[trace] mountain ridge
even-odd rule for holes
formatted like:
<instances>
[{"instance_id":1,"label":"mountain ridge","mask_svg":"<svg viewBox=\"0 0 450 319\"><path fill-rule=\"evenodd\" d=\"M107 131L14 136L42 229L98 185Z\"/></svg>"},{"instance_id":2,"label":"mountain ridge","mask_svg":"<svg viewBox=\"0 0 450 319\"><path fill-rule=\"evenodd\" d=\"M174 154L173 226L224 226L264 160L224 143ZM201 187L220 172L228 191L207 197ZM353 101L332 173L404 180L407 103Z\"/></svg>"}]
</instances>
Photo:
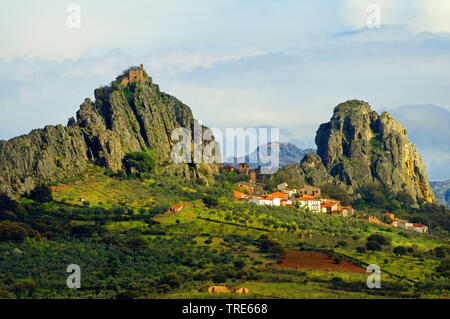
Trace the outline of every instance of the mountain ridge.
<instances>
[{"instance_id":1,"label":"mountain ridge","mask_svg":"<svg viewBox=\"0 0 450 319\"><path fill-rule=\"evenodd\" d=\"M445 206L450 209L450 180L446 180L448 181L430 182L431 189L432 188L437 200L441 205Z\"/></svg>"},{"instance_id":2,"label":"mountain ridge","mask_svg":"<svg viewBox=\"0 0 450 319\"><path fill-rule=\"evenodd\" d=\"M213 172L218 172L218 164L195 163L178 165L171 162L170 151L174 143L171 139L171 133L175 128L184 127L192 135L196 121L190 108L174 97L160 91L159 86L142 70L141 77L124 85L122 80L138 68L130 68L109 85L94 90L95 102L86 97L76 114L76 118L71 118L66 126L61 125L51 126L33 130L28 134L13 138L8 141L0 141L0 191L14 197L27 192L40 183L52 183L71 174L79 173L86 169L88 163L93 162L116 172L124 169L123 159L127 153L145 151L151 148L156 155L156 160L161 174L169 174L199 179L202 183L208 183L212 178ZM200 126L203 130L207 127Z\"/></svg>"},{"instance_id":3,"label":"mountain ridge","mask_svg":"<svg viewBox=\"0 0 450 319\"><path fill-rule=\"evenodd\" d=\"M230 157L226 159L225 164L237 167L238 163L242 163L244 162L249 163L250 169L256 169L262 164L258 157L258 153L260 150L271 155L272 145L279 145L278 152L279 150L279 167L282 167L288 164L300 163L303 158L307 153L311 152L315 152L315 149L301 149L293 143L287 142L271 142L266 144L258 146L253 152L244 156L238 157Z\"/></svg>"}]
</instances>

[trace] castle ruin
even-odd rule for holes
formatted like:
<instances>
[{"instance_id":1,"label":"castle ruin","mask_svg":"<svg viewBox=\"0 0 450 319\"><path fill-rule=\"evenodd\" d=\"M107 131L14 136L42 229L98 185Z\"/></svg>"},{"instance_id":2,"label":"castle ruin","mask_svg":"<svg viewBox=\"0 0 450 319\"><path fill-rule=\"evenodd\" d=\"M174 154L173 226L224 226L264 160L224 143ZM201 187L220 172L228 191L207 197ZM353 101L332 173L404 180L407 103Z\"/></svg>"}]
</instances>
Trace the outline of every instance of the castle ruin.
<instances>
[{"instance_id":1,"label":"castle ruin","mask_svg":"<svg viewBox=\"0 0 450 319\"><path fill-rule=\"evenodd\" d=\"M130 83L142 81L143 79L143 64L140 64L140 67L137 69L130 69L128 72L128 77L123 78L121 82L122 85L126 86Z\"/></svg>"}]
</instances>

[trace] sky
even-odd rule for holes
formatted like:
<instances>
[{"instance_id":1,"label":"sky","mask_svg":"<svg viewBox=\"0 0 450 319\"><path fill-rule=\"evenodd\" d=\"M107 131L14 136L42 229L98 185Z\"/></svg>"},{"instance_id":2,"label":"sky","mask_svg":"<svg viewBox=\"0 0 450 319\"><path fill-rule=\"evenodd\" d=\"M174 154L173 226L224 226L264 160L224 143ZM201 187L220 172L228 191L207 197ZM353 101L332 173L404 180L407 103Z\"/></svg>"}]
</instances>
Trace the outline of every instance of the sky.
<instances>
[{"instance_id":1,"label":"sky","mask_svg":"<svg viewBox=\"0 0 450 319\"><path fill-rule=\"evenodd\" d=\"M313 1L289 0L244 0L140 1L22 0L10 1L0 0L0 139L8 139L49 124L66 124L68 118L74 115L85 97L93 97L93 89L109 83L128 66L143 63L147 72L163 91L175 96L190 106L195 116L208 126L222 129L242 127L279 127L283 139L303 148L315 147L314 138L318 125L329 120L336 105L350 99L366 100L377 112L390 111L408 130L410 139L417 147L427 166L430 180L450 180L450 0L317 0Z\"/></svg>"}]
</instances>

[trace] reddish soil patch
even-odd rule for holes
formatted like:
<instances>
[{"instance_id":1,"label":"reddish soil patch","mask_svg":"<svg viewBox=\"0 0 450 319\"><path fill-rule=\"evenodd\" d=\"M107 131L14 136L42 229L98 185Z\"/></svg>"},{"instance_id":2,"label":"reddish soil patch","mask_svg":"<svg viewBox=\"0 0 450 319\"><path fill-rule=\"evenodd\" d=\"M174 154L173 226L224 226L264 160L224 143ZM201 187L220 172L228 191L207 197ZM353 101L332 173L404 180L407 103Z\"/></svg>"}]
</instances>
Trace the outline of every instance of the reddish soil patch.
<instances>
[{"instance_id":1,"label":"reddish soil patch","mask_svg":"<svg viewBox=\"0 0 450 319\"><path fill-rule=\"evenodd\" d=\"M366 271L365 269L355 265L347 260L343 260L338 264L335 263L333 258L330 258L327 254L313 251L308 251L286 250L286 254L281 258L281 264L276 264L271 267L286 269L306 269L313 270L336 271L348 272L365 273Z\"/></svg>"},{"instance_id":2,"label":"reddish soil patch","mask_svg":"<svg viewBox=\"0 0 450 319\"><path fill-rule=\"evenodd\" d=\"M51 185L52 192L59 192L64 190L68 188L69 188L69 186L64 184L58 184L60 185L52 186Z\"/></svg>"}]
</instances>

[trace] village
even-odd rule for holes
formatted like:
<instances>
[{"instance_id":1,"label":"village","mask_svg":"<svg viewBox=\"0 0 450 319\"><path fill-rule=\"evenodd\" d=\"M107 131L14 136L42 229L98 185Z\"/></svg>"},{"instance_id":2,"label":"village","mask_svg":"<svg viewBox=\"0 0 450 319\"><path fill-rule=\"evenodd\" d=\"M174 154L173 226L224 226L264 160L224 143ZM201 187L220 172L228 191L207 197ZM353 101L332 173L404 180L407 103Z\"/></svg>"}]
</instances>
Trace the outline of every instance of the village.
<instances>
[{"instance_id":1,"label":"village","mask_svg":"<svg viewBox=\"0 0 450 319\"><path fill-rule=\"evenodd\" d=\"M252 203L260 206L264 205L269 206L289 206L297 208L299 211L308 210L314 213L325 213L332 216L351 217L364 219L371 223L382 225L386 224L378 218L374 216L358 216L352 206L343 206L339 200L322 196L320 187L310 185L306 185L298 189L290 187L285 181L277 185L277 192L268 193L264 188L265 184L256 182L256 171L249 169L249 163L240 163L238 169L228 164L223 167L224 170L233 171L241 175L247 175L250 180L240 182L235 184L234 194L234 198L239 201L247 203ZM395 215L389 212L385 212L384 215L391 226L421 233L428 233L428 226L417 223L413 223L403 219L396 218Z\"/></svg>"}]
</instances>

